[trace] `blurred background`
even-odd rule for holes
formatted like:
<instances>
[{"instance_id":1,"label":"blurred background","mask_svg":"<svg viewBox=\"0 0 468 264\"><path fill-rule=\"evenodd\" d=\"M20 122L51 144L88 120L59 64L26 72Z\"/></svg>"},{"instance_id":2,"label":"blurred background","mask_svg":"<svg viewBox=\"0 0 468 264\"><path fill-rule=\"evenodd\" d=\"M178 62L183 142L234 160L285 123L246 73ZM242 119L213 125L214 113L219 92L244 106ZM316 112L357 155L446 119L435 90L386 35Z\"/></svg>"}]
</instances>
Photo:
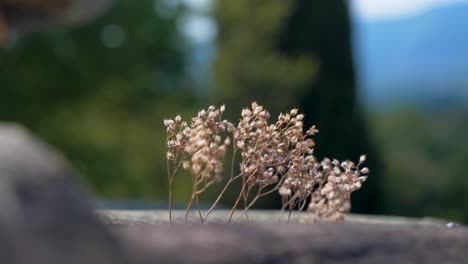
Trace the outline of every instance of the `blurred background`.
<instances>
[{"instance_id":1,"label":"blurred background","mask_svg":"<svg viewBox=\"0 0 468 264\"><path fill-rule=\"evenodd\" d=\"M367 153L371 175L362 189L353 195L353 211L362 213L441 217L468 223L468 93L468 30L468 0L290 0L235 0L117 0L102 9L103 15L81 24L69 23L95 12L97 2L82 0L85 8L79 12L47 11L46 2L30 7L18 0L0 2L0 120L21 123L64 153L104 205L164 208L168 193L165 166L165 130L162 120L180 114L188 119L210 104L226 104L230 116L235 120L241 108L256 100L276 114L296 106L307 115L306 125L316 124L321 132L317 137L316 156L357 160L362 153ZM175 200L183 206L189 198L191 184L185 174L175 179ZM277 200L273 197L258 204L261 208L278 208ZM202 198L211 202L218 190L214 188ZM233 198L228 195L224 201L227 205Z\"/></svg>"}]
</instances>

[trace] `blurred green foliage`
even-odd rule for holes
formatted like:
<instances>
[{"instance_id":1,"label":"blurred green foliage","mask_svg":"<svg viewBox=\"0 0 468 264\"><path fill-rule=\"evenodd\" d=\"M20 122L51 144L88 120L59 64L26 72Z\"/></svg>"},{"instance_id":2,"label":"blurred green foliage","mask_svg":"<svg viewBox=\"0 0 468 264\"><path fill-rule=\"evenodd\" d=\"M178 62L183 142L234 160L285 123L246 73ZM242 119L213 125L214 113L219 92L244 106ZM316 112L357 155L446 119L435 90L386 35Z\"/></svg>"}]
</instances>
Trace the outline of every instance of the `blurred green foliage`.
<instances>
[{"instance_id":1,"label":"blurred green foliage","mask_svg":"<svg viewBox=\"0 0 468 264\"><path fill-rule=\"evenodd\" d=\"M234 1L220 0L215 2L214 15L218 25L218 36L217 41L218 51L214 64L214 76L213 89L214 97L219 101L227 104L227 111L237 117L243 107L249 106L251 102L256 101L264 105L275 115L297 105L297 98L305 93L303 86L308 81L315 77L317 63L313 56L301 55L294 57L290 57L280 53L276 47L276 40L292 8L292 1L265 0L259 1L242 0Z\"/></svg>"},{"instance_id":2,"label":"blurred green foliage","mask_svg":"<svg viewBox=\"0 0 468 264\"><path fill-rule=\"evenodd\" d=\"M17 41L13 49L0 51L0 120L14 121L24 124L50 143L62 150L99 195L114 197L165 198L167 193L164 155L165 131L161 121L166 117L185 112L193 113L198 100L192 95L191 82L186 71L187 58L190 52L188 44L177 28L178 18L184 14L186 8L162 1L144 0L135 1L125 0L118 2L108 15L90 25L72 29L56 29L52 31L23 37ZM113 48L105 47L104 30L110 26L123 32L123 42ZM111 36L107 41L114 41Z\"/></svg>"},{"instance_id":3,"label":"blurred green foliage","mask_svg":"<svg viewBox=\"0 0 468 264\"><path fill-rule=\"evenodd\" d=\"M369 154L370 179L353 197L353 207L361 212L382 212L402 215L443 217L468 222L468 180L466 173L468 115L459 111L447 111L426 113L408 109L392 112L371 111L369 133L361 108L358 104L351 50L349 16L345 1L216 0L213 16L218 23L217 55L214 64L214 77L211 93L217 102L227 104L228 116L235 121L241 108L257 100L275 114L297 106L306 114L306 125L317 124L320 132L317 138L317 156L357 159L361 153ZM194 115L206 100L194 96L194 83L187 71L191 47L181 34L178 23L188 10L170 0L120 0L108 15L90 25L69 29L56 29L50 32L21 37L12 48L0 51L0 119L22 123L63 152L99 195L110 198L167 199L167 184L165 166L165 132L162 120L180 113L186 119ZM176 177L175 201L186 202L192 190L186 174ZM103 33L110 29L123 32L123 42L113 48L106 47L113 38ZM222 186L213 187L203 198L210 202ZM275 200L258 205L276 207Z\"/></svg>"},{"instance_id":4,"label":"blurred green foliage","mask_svg":"<svg viewBox=\"0 0 468 264\"><path fill-rule=\"evenodd\" d=\"M361 154L369 154L369 162L365 164L371 168L372 173L364 188L354 195L353 206L356 212L375 213L382 210L381 194L379 183L380 165L376 152L371 145L364 120L356 101L356 90L351 48L350 20L348 7L345 1L321 1L299 0L292 1L270 0L255 1L245 0L232 1L218 0L215 6L215 16L219 25L218 52L214 65L215 79L215 97L219 100L233 106L236 111L255 100L264 105L276 116L279 112L288 110L292 107L299 107L306 116L305 125L309 127L316 124L320 132L316 139L317 143L316 154L319 158L325 157L357 160Z\"/></svg>"},{"instance_id":5,"label":"blurred green foliage","mask_svg":"<svg viewBox=\"0 0 468 264\"><path fill-rule=\"evenodd\" d=\"M373 133L376 142L382 149L387 169L382 179L385 192L388 198L386 202L387 213L402 215L439 217L468 222L468 182L466 164L468 153L468 139L465 134L468 129L468 112L447 110L435 112L427 112L417 111L411 108L402 108L393 111L371 114Z\"/></svg>"}]
</instances>

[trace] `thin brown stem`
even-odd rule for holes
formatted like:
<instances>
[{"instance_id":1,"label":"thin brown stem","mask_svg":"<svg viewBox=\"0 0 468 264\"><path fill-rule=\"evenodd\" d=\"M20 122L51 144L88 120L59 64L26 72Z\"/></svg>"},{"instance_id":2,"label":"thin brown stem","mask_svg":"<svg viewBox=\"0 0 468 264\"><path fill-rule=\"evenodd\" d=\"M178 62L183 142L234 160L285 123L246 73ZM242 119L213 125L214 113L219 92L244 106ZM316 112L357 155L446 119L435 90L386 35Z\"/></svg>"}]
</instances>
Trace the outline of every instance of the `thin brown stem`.
<instances>
[{"instance_id":1,"label":"thin brown stem","mask_svg":"<svg viewBox=\"0 0 468 264\"><path fill-rule=\"evenodd\" d=\"M264 189L261 187L259 187L257 194L252 200L247 207L245 207L243 211L234 219L233 223L237 222L239 219L241 217L249 210L260 197L262 197L261 192Z\"/></svg>"},{"instance_id":2,"label":"thin brown stem","mask_svg":"<svg viewBox=\"0 0 468 264\"><path fill-rule=\"evenodd\" d=\"M228 220L228 223L230 223L232 219L234 213L240 201L243 196L243 194L247 185L251 178L255 175L256 171L254 171L249 177L248 179L243 182L243 185L239 195L234 205L231 210ZM245 178L244 176L243 179ZM243 175L242 173L241 175Z\"/></svg>"},{"instance_id":3,"label":"thin brown stem","mask_svg":"<svg viewBox=\"0 0 468 264\"><path fill-rule=\"evenodd\" d=\"M191 197L187 206L185 215L184 224L186 224L188 219L189 213L193 203L193 201L196 197L196 188L195 177L196 176L192 175L192 180L193 184L192 189L192 193Z\"/></svg>"},{"instance_id":4,"label":"thin brown stem","mask_svg":"<svg viewBox=\"0 0 468 264\"><path fill-rule=\"evenodd\" d=\"M298 195L294 195L293 197L289 196L289 200L288 198L284 198L284 201L282 205L280 217L278 220L280 220L282 217L282 215L287 206L291 207L291 204L295 201L293 200L297 199ZM290 214L288 217L288 223L289 221Z\"/></svg>"},{"instance_id":5,"label":"thin brown stem","mask_svg":"<svg viewBox=\"0 0 468 264\"><path fill-rule=\"evenodd\" d=\"M186 224L188 220L189 213L194 199L195 197L192 195L189 201L188 205L186 209L185 219L184 220L184 224Z\"/></svg>"},{"instance_id":6,"label":"thin brown stem","mask_svg":"<svg viewBox=\"0 0 468 264\"><path fill-rule=\"evenodd\" d=\"M169 159L166 159L167 172L168 176L168 186L169 192L168 202L169 212L169 223L173 224L172 223L172 187L172 179L170 171L170 168Z\"/></svg>"},{"instance_id":7,"label":"thin brown stem","mask_svg":"<svg viewBox=\"0 0 468 264\"><path fill-rule=\"evenodd\" d=\"M215 183L216 183L216 182L212 180L208 182L207 182L203 188L199 190L197 190L196 194L198 195L202 193L208 189L209 187Z\"/></svg>"},{"instance_id":8,"label":"thin brown stem","mask_svg":"<svg viewBox=\"0 0 468 264\"><path fill-rule=\"evenodd\" d=\"M198 192L195 193L196 199L196 204L198 212L201 222L202 225L204 223L204 219L201 211L199 200L199 196Z\"/></svg>"},{"instance_id":9,"label":"thin brown stem","mask_svg":"<svg viewBox=\"0 0 468 264\"><path fill-rule=\"evenodd\" d=\"M281 196L282 204L281 211L280 209L280 214L277 221L280 222L284 212L285 205L288 201L288 198L284 196Z\"/></svg>"},{"instance_id":10,"label":"thin brown stem","mask_svg":"<svg viewBox=\"0 0 468 264\"><path fill-rule=\"evenodd\" d=\"M238 179L240 175L237 176L230 179L226 184L220 193L215 201L206 213L204 217L204 220L208 219L207 218L215 208L224 194L232 183L237 179Z\"/></svg>"}]
</instances>

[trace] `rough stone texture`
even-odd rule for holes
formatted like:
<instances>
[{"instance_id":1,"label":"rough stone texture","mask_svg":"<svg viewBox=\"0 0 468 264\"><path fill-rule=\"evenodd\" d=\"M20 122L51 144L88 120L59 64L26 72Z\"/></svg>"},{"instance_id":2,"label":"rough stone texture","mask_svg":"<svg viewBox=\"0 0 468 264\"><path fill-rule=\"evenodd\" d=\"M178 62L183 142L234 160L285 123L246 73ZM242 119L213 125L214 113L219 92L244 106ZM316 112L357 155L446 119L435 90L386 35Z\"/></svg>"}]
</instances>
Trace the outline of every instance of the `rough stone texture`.
<instances>
[{"instance_id":1,"label":"rough stone texture","mask_svg":"<svg viewBox=\"0 0 468 264\"><path fill-rule=\"evenodd\" d=\"M390 264L401 263L424 263L428 264L451 263L468 263L468 230L462 227L454 228L407 224L397 225L355 223L346 222L335 224L280 224L266 223L226 225L217 224L197 225L170 225L166 224L154 225L118 225L114 227L128 243L128 247L137 252L141 262L152 263L156 260L160 263L300 263L308 264L319 263L323 264L340 263L386 263Z\"/></svg>"},{"instance_id":2,"label":"rough stone texture","mask_svg":"<svg viewBox=\"0 0 468 264\"><path fill-rule=\"evenodd\" d=\"M173 212L174 225L168 224L168 210L135 210L131 211L115 210L100 210L99 213L103 219L113 227L128 244L128 248L137 253L142 263L150 263L155 260L165 263L347 263L468 263L468 228L445 220L425 218L421 219L387 216L349 215L344 223L331 223L307 224L308 213L294 213L291 219L293 223L285 223L287 216L275 211L250 211L249 216L251 223L247 223L244 217L240 224L219 224L225 223L229 211L223 210L214 211L208 224L201 225L196 212L191 212L188 225L182 225L185 212L177 210Z\"/></svg>"},{"instance_id":3,"label":"rough stone texture","mask_svg":"<svg viewBox=\"0 0 468 264\"><path fill-rule=\"evenodd\" d=\"M125 263L120 246L116 240L90 208L88 201L82 191L73 180L72 173L66 163L61 156L44 144L34 139L19 126L4 124L0 123L0 264L21 264L25 263L50 264L59 264L68 263L72 264L97 263Z\"/></svg>"},{"instance_id":4,"label":"rough stone texture","mask_svg":"<svg viewBox=\"0 0 468 264\"><path fill-rule=\"evenodd\" d=\"M144 224L164 224L169 223L168 210L101 210L98 210L98 212L104 222L111 224L123 224L127 225ZM425 225L444 227L448 225L459 226L460 224L447 220L430 218L415 218L396 216L378 216L370 215L348 214L344 221L357 223L396 225L400 224ZM250 210L248 214L250 222L257 223L288 222L288 213L282 213L276 210ZM208 222L213 223L226 223L230 212L230 210L215 210L208 216ZM289 223L310 223L310 215L306 212L298 212L296 211L292 213ZM173 210L173 223L184 223L185 214L185 210ZM201 222L197 212L194 210L189 214L188 222L195 224ZM248 222L246 217L241 217L238 222L243 223Z\"/></svg>"}]
</instances>

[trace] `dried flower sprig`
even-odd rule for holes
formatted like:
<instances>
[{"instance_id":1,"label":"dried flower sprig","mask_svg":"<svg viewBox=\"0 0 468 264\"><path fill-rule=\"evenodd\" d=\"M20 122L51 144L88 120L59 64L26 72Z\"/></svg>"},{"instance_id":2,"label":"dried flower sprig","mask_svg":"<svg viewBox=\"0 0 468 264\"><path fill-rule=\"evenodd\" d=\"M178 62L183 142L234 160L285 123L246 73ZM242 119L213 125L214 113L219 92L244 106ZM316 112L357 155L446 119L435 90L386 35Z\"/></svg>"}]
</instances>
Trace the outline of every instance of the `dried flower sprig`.
<instances>
[{"instance_id":1,"label":"dried flower sprig","mask_svg":"<svg viewBox=\"0 0 468 264\"><path fill-rule=\"evenodd\" d=\"M182 122L179 115L173 120L165 120L164 122L167 128L168 139L167 146L168 146L167 155L168 161L172 160L175 164L173 172L168 172L170 188L172 188L172 184L175 173L180 166L191 174L193 186L190 200L187 207L185 221L187 221L189 211L194 200L196 200L199 213L202 220L204 222L199 205L199 195L214 183L221 181L222 176L224 159L227 149L231 143L231 139L228 136L223 138L221 134L229 130L233 131L233 126L230 122L221 119L225 108L222 106L218 109L211 105L207 110L203 110L198 113L197 117L194 117L190 123ZM173 205L171 199L169 204Z\"/></svg>"},{"instance_id":2,"label":"dried flower sprig","mask_svg":"<svg viewBox=\"0 0 468 264\"><path fill-rule=\"evenodd\" d=\"M266 109L255 102L250 107L242 110L241 118L237 126L221 118L226 107L222 106L218 109L213 106L199 112L197 117L193 118L190 123L182 122L180 116L163 122L167 128L167 152L169 188L169 217L172 222L172 182L180 165L192 175L192 195L187 207L185 223L194 200L196 201L199 214L202 223L206 220L230 185L240 177L243 184L238 197L229 214L228 222L235 222L249 210L258 199L274 192L279 192L283 202L282 211L288 208L290 213L294 209L302 210L306 208L313 216L313 220L324 219L330 221L340 221L351 208L350 197L352 192L358 190L367 178L368 168L359 169L367 156L362 155L357 165L350 161L342 161L325 159L319 163L313 155L315 143L312 138L319 131L313 126L304 133L303 128L304 115L293 109L285 114L280 114L276 122L272 124L268 123L270 115ZM230 146L232 149L231 174L225 186L209 210L203 215L199 206L199 195L213 184L221 181L226 153ZM235 159L240 152L240 173L234 176ZM235 218L233 217L242 199L245 207Z\"/></svg>"}]
</instances>

